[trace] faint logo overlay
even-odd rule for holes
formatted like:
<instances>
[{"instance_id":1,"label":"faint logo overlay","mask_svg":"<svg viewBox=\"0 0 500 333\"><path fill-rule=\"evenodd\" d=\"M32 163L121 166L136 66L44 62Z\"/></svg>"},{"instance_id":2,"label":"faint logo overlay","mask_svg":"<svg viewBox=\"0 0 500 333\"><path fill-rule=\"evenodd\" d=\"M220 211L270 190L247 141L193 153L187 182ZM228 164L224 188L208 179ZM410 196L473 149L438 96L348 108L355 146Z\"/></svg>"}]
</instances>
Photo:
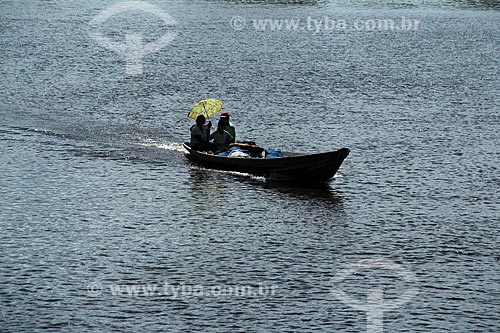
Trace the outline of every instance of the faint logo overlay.
<instances>
[{"instance_id":1,"label":"faint logo overlay","mask_svg":"<svg viewBox=\"0 0 500 333\"><path fill-rule=\"evenodd\" d=\"M137 33L125 34L125 44L120 44L113 41L104 35L100 30L101 26L109 19L114 16L126 12L134 11L136 12L140 11L152 14L158 17L168 26L175 26L177 23L173 17L157 6L144 1L128 1L116 4L100 12L89 24L91 27L90 36L101 46L123 55L126 61L126 74L131 75L141 75L143 72L143 59L145 55L158 52L163 48L174 40L177 34L172 32L167 33L155 41L145 44L143 34Z\"/></svg>"},{"instance_id":2,"label":"faint logo overlay","mask_svg":"<svg viewBox=\"0 0 500 333\"><path fill-rule=\"evenodd\" d=\"M235 30L239 31L244 29L245 27L246 22L244 18L240 16L235 16L231 18L230 22L230 26Z\"/></svg>"},{"instance_id":3,"label":"faint logo overlay","mask_svg":"<svg viewBox=\"0 0 500 333\"><path fill-rule=\"evenodd\" d=\"M418 288L411 288L406 291L396 299L384 299L383 294L383 290L379 288L375 288L370 290L367 295L366 302L361 301L350 296L340 289L332 289L331 292L334 296L345 304L357 310L366 312L367 316L367 333L379 333L383 332L383 315L385 311L397 309L405 304L415 297L418 293ZM343 281L360 270L377 269L383 269L392 271L398 274L404 282L415 283L418 281L415 274L405 269L402 265L383 259L366 259L353 264L339 272L331 281L336 284Z\"/></svg>"},{"instance_id":4,"label":"faint logo overlay","mask_svg":"<svg viewBox=\"0 0 500 333\"><path fill-rule=\"evenodd\" d=\"M90 283L89 283L87 287L87 291L89 295L89 296L96 297L101 295L103 291L103 287L102 287L101 283L97 282L98 281L94 281Z\"/></svg>"}]
</instances>

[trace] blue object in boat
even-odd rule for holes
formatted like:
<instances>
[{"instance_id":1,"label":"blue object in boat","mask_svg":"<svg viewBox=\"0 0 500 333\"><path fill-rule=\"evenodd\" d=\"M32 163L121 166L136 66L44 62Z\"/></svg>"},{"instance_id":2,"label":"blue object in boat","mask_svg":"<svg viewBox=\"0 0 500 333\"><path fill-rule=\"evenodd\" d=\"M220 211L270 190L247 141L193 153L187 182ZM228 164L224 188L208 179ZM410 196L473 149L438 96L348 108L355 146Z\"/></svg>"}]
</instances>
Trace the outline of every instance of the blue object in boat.
<instances>
[{"instance_id":1,"label":"blue object in boat","mask_svg":"<svg viewBox=\"0 0 500 333\"><path fill-rule=\"evenodd\" d=\"M266 154L266 158L280 158L284 157L281 151L273 149L267 148L269 149L265 149Z\"/></svg>"}]
</instances>

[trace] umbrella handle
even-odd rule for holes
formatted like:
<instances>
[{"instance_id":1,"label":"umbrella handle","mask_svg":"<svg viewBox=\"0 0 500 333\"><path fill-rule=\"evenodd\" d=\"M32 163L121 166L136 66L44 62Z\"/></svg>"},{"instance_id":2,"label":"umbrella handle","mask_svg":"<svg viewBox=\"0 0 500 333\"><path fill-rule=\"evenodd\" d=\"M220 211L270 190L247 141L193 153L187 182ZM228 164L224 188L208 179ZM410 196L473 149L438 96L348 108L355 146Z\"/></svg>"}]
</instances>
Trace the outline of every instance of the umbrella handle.
<instances>
[{"instance_id":1,"label":"umbrella handle","mask_svg":"<svg viewBox=\"0 0 500 333\"><path fill-rule=\"evenodd\" d=\"M203 105L203 108L205 112L206 118L209 118L208 113L206 110L205 105L205 103L201 104Z\"/></svg>"},{"instance_id":2,"label":"umbrella handle","mask_svg":"<svg viewBox=\"0 0 500 333\"><path fill-rule=\"evenodd\" d=\"M207 118L209 123L211 123L210 117L208 116L208 112L207 112L205 107L205 103L203 103L203 108L205 112L206 118ZM210 135L210 129L208 134ZM211 127L210 125L209 129Z\"/></svg>"}]
</instances>

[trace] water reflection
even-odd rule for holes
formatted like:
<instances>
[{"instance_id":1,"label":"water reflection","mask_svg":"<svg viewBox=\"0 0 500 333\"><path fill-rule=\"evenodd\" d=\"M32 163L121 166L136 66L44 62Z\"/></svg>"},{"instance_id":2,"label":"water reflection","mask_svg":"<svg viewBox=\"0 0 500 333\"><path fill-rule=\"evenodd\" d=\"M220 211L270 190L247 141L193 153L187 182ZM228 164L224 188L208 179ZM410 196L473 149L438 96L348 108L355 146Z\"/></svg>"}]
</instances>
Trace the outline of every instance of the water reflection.
<instances>
[{"instance_id":1,"label":"water reflection","mask_svg":"<svg viewBox=\"0 0 500 333\"><path fill-rule=\"evenodd\" d=\"M204 211L208 202L214 198L222 199L227 196L227 185L223 182L217 180L218 176L216 171L206 169L194 168L189 167L189 183L190 187L189 190L193 207L197 207Z\"/></svg>"},{"instance_id":2,"label":"water reflection","mask_svg":"<svg viewBox=\"0 0 500 333\"><path fill-rule=\"evenodd\" d=\"M289 184L272 181L266 181L263 186L263 188L281 193L284 193L299 199L310 200L314 200L321 202L328 203L339 207L343 205L344 201L343 196L328 183L320 184L305 185Z\"/></svg>"},{"instance_id":3,"label":"water reflection","mask_svg":"<svg viewBox=\"0 0 500 333\"><path fill-rule=\"evenodd\" d=\"M345 199L330 183L316 184L292 184L267 180L262 177L258 177L240 173L214 170L190 167L190 186L192 198L194 202L201 202L200 198L212 198L216 196L223 199L229 195L229 184L234 181L257 190L263 190L269 194L284 194L296 199L317 203L322 203L341 211L343 211Z\"/></svg>"}]
</instances>

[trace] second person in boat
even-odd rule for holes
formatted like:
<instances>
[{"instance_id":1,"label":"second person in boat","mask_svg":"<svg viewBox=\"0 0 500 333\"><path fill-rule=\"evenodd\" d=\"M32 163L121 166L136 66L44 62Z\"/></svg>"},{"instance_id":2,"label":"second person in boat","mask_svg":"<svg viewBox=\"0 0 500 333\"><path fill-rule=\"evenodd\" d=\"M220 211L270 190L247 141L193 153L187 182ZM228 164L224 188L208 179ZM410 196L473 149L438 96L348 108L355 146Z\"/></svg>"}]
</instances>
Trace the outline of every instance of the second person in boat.
<instances>
[{"instance_id":1,"label":"second person in boat","mask_svg":"<svg viewBox=\"0 0 500 333\"><path fill-rule=\"evenodd\" d=\"M231 135L232 139L231 138L231 143L235 143L236 141L236 131L234 126L230 122L230 118L229 113L225 112L222 112L220 116L219 122L222 121L225 125L224 129Z\"/></svg>"},{"instance_id":2,"label":"second person in boat","mask_svg":"<svg viewBox=\"0 0 500 333\"><path fill-rule=\"evenodd\" d=\"M212 148L214 153L219 153L224 151L228 149L230 143L234 141L234 137L225 129L227 125L225 121L223 121L221 116L217 126L217 130L210 135L209 140L213 140Z\"/></svg>"}]
</instances>

